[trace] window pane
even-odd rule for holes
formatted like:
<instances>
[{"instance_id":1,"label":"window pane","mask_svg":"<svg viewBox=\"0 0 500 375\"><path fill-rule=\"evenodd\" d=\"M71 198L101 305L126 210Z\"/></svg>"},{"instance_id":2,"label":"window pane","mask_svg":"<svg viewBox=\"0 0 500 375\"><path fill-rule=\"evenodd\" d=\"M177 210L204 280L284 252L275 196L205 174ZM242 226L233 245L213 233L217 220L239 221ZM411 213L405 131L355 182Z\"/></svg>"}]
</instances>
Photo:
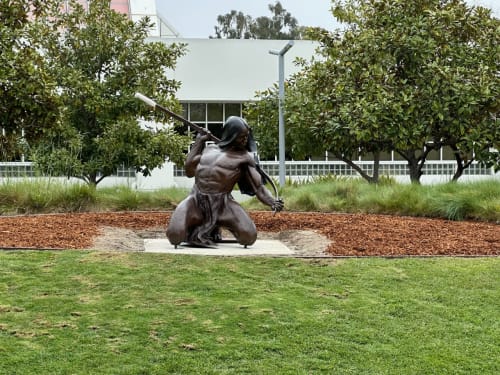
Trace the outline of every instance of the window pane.
<instances>
[{"instance_id":1,"label":"window pane","mask_svg":"<svg viewBox=\"0 0 500 375\"><path fill-rule=\"evenodd\" d=\"M241 116L241 107L240 103L226 103L225 106L225 117L226 119L231 116Z\"/></svg>"},{"instance_id":2,"label":"window pane","mask_svg":"<svg viewBox=\"0 0 500 375\"><path fill-rule=\"evenodd\" d=\"M186 120L188 117L188 104L186 103L182 103L182 118L183 116Z\"/></svg>"},{"instance_id":3,"label":"window pane","mask_svg":"<svg viewBox=\"0 0 500 375\"><path fill-rule=\"evenodd\" d=\"M206 119L206 105L203 103L191 103L190 106L190 120L193 121L203 121L203 123Z\"/></svg>"},{"instance_id":4,"label":"window pane","mask_svg":"<svg viewBox=\"0 0 500 375\"><path fill-rule=\"evenodd\" d=\"M209 103L208 105L207 103L208 111L208 121L223 121L223 104L219 103Z\"/></svg>"},{"instance_id":5,"label":"window pane","mask_svg":"<svg viewBox=\"0 0 500 375\"><path fill-rule=\"evenodd\" d=\"M223 123L210 123L212 124L208 124L208 128L213 135L220 139L222 137Z\"/></svg>"},{"instance_id":6,"label":"window pane","mask_svg":"<svg viewBox=\"0 0 500 375\"><path fill-rule=\"evenodd\" d=\"M395 152L394 153L394 160L397 161L404 161L407 160L403 158L399 153Z\"/></svg>"},{"instance_id":7,"label":"window pane","mask_svg":"<svg viewBox=\"0 0 500 375\"><path fill-rule=\"evenodd\" d=\"M380 155L380 160L383 161L390 161L392 160L392 156L390 152L381 152Z\"/></svg>"}]
</instances>

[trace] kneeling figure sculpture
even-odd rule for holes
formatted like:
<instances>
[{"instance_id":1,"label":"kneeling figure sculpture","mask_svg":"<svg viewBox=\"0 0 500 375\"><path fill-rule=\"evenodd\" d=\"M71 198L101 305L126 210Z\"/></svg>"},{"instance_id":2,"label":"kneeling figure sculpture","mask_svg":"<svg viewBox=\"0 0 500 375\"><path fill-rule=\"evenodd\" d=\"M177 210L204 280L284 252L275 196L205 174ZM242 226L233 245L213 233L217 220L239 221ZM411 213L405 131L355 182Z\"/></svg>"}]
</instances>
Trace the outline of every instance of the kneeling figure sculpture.
<instances>
[{"instance_id":1,"label":"kneeling figure sculpture","mask_svg":"<svg viewBox=\"0 0 500 375\"><path fill-rule=\"evenodd\" d=\"M265 185L267 175L261 170L255 157L256 147L250 128L244 119L240 117L232 116L224 123L222 138L218 143L206 145L206 141L210 140L211 134L198 134L196 140L187 156L185 164L186 176L195 178L194 186L188 197L179 204L172 215L167 230L167 237L174 247L184 242L193 246L211 247L221 240L220 228L225 228L231 232L239 243L245 246L254 244L257 237L257 231L254 223L239 203L234 200L231 193L237 183L242 193L255 196L263 203L269 206L275 211L281 211L284 205L281 199L273 197Z\"/></svg>"}]
</instances>

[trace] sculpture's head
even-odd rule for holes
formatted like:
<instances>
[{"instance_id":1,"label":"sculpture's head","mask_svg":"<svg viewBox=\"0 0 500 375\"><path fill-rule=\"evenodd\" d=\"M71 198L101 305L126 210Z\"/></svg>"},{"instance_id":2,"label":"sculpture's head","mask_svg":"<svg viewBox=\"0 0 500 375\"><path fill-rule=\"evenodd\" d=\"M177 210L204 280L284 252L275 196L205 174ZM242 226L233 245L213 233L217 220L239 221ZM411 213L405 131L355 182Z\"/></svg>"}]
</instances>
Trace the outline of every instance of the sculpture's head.
<instances>
[{"instance_id":1,"label":"sculpture's head","mask_svg":"<svg viewBox=\"0 0 500 375\"><path fill-rule=\"evenodd\" d=\"M236 116L230 116L226 121L223 126L223 132L221 141L218 143L219 147L224 148L235 146L238 146L238 142L245 142L241 147L247 150L247 151L254 152L256 151L256 144L254 139L250 128L244 119L240 117Z\"/></svg>"}]
</instances>

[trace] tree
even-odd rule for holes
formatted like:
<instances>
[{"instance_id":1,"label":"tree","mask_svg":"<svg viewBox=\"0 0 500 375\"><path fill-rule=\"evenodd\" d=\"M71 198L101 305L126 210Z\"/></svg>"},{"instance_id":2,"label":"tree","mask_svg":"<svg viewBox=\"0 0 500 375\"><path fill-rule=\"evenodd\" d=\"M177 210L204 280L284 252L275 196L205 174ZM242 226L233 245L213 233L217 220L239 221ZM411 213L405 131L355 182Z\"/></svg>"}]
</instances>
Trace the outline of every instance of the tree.
<instances>
[{"instance_id":1,"label":"tree","mask_svg":"<svg viewBox=\"0 0 500 375\"><path fill-rule=\"evenodd\" d=\"M287 158L297 160L304 160L315 154L323 145L315 139L311 125L314 121L314 105L305 96L302 84L308 82L303 80L301 72L295 74L285 81L284 119L286 124L285 129L285 153ZM272 87L256 94L256 100L246 104L245 116L252 125L253 133L258 144L259 155L264 160L273 160L278 153L278 102L279 88L277 84Z\"/></svg>"},{"instance_id":2,"label":"tree","mask_svg":"<svg viewBox=\"0 0 500 375\"><path fill-rule=\"evenodd\" d=\"M58 121L59 105L55 82L48 72L48 67L39 50L39 40L46 32L38 21L54 4L50 1L6 0L0 0L0 135L0 161L6 161L19 160L23 154L27 152L26 145L37 141Z\"/></svg>"},{"instance_id":3,"label":"tree","mask_svg":"<svg viewBox=\"0 0 500 375\"><path fill-rule=\"evenodd\" d=\"M355 140L352 147L370 145L372 153L394 150L407 160L412 182L418 182L422 174L422 168L430 151L449 145L463 156L475 152L479 155L487 154L498 134L492 119L499 109L499 79L498 70L499 20L491 17L490 10L479 7L468 7L462 0L419 0L408 2L402 0L372 1L333 1L333 14L348 26L343 33L331 33L320 30L312 31L312 38L320 41L325 61L312 64L308 72L311 81L312 99L319 105L316 126L319 136L338 134L339 129L348 129L347 136ZM348 154L344 140L337 137L330 137L332 149ZM470 164L459 164L464 167Z\"/></svg>"},{"instance_id":4,"label":"tree","mask_svg":"<svg viewBox=\"0 0 500 375\"><path fill-rule=\"evenodd\" d=\"M309 37L320 42L320 58L304 64L301 76L288 80L284 112L287 126L287 134L303 134L287 142L287 153L297 139L299 147L305 137L318 150L326 150L359 172L362 177L371 182L378 182L380 154L394 151L407 160L411 181L419 182L425 163L430 152L446 146L455 151L457 166L456 180L475 158L488 166L499 166L499 128L496 119L499 108L499 20L491 17L490 10L479 7L467 7L462 0L417 0L410 3L402 0L370 1L333 1L333 14L347 26L343 31L329 32L322 29L309 29ZM277 121L264 123L265 119L273 117L271 110L277 111L277 99L270 92L257 98L266 101L250 106L252 119L259 119L256 134L276 131ZM371 174L364 171L356 161L360 156L374 160ZM262 142L267 147L270 142Z\"/></svg>"},{"instance_id":5,"label":"tree","mask_svg":"<svg viewBox=\"0 0 500 375\"><path fill-rule=\"evenodd\" d=\"M284 110L286 141L285 141L287 157L297 160L304 160L311 156L319 156L318 152L328 150L336 158L343 161L356 171L369 182L378 182L379 151L375 148L372 141L361 142L352 136L349 129L329 114L336 105L340 105L341 96L333 101L331 96L323 99L314 92L315 88L311 83L322 81L327 82L328 76L321 79L316 75L316 82L311 79L311 71L306 69L288 79L285 83L286 92L284 104ZM256 94L256 101L247 104L246 116L252 125L255 137L259 144L259 152L262 158L272 159L276 154L278 149L278 86ZM354 161L359 155L371 155L375 160L372 167L372 174L368 173ZM316 69L316 74L329 72L321 63Z\"/></svg>"},{"instance_id":6,"label":"tree","mask_svg":"<svg viewBox=\"0 0 500 375\"><path fill-rule=\"evenodd\" d=\"M219 26L215 26L215 38L222 39L220 38L235 39L250 39L251 37L250 26L252 22L251 16L245 15L241 12L237 12L236 10L231 10L231 12L224 15L218 15L217 20Z\"/></svg>"},{"instance_id":7,"label":"tree","mask_svg":"<svg viewBox=\"0 0 500 375\"><path fill-rule=\"evenodd\" d=\"M250 31L254 39L267 39L288 40L301 39L301 28L299 28L297 19L284 9L280 2L276 1L275 5L269 3L268 7L273 17L267 17L263 16L256 18L254 22L250 24Z\"/></svg>"},{"instance_id":8,"label":"tree","mask_svg":"<svg viewBox=\"0 0 500 375\"><path fill-rule=\"evenodd\" d=\"M280 40L297 39L301 39L304 29L298 25L297 19L284 9L280 2L276 1L275 5L269 3L268 7L273 17L268 17L262 16L255 19L248 15L232 10L228 13L217 17L218 26L214 26L215 32L215 38L240 39L276 39Z\"/></svg>"},{"instance_id":9,"label":"tree","mask_svg":"<svg viewBox=\"0 0 500 375\"><path fill-rule=\"evenodd\" d=\"M151 111L133 97L136 92L142 92L173 108L178 105L174 95L179 83L166 77L164 72L175 67L177 58L183 54L184 46L176 44L148 43L144 40L152 24L147 17L135 23L129 20L125 16L110 9L108 0L93 0L90 4L88 11L75 1L70 2L71 11L66 14L55 13L45 20L56 32L46 41L44 54L53 69L52 74L57 77L58 90L64 106L63 118L58 128L45 137L45 141L36 147L33 158L37 166L47 173L56 173L79 178L94 186L122 166L133 168L147 176L153 168L161 166L167 157L176 162L182 162L188 139L177 134L172 127L141 126L138 118L160 121L166 119Z\"/></svg>"}]
</instances>

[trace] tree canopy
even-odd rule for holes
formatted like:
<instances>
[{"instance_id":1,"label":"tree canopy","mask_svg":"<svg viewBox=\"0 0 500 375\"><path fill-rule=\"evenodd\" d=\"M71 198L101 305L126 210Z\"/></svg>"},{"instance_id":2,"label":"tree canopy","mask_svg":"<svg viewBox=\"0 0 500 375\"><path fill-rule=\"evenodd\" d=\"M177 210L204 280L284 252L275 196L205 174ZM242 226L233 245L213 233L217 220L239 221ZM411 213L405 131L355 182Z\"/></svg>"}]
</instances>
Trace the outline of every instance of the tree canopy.
<instances>
[{"instance_id":1,"label":"tree canopy","mask_svg":"<svg viewBox=\"0 0 500 375\"><path fill-rule=\"evenodd\" d=\"M134 98L135 92L141 92L174 109L178 106L174 94L180 83L167 78L165 71L175 68L176 61L184 52L184 46L175 43L169 45L159 42L146 42L148 31L152 25L148 17L134 23L125 16L110 9L109 0L92 0L87 11L76 1L70 1L70 13L55 12L44 20L54 32L44 40L44 57L51 68L51 75L56 78L57 88L62 104L62 117L56 129L45 135L43 142L34 149L33 160L44 172L62 174L82 179L93 186L122 166L132 168L147 176L153 168L161 166L167 157L176 162L182 162L188 139L177 134L171 127L155 127L142 124L138 121L139 116L148 121L165 120L160 113L154 113Z\"/></svg>"},{"instance_id":2,"label":"tree canopy","mask_svg":"<svg viewBox=\"0 0 500 375\"><path fill-rule=\"evenodd\" d=\"M56 90L56 82L49 73L47 63L40 52L40 41L46 33L39 23L39 19L47 13L51 4L44 1L12 0L0 0L0 161L19 160L22 154L27 152L26 145L38 140L57 122L59 101Z\"/></svg>"},{"instance_id":3,"label":"tree canopy","mask_svg":"<svg viewBox=\"0 0 500 375\"><path fill-rule=\"evenodd\" d=\"M217 21L218 25L214 27L215 31L215 36L210 38L245 39L269 39L288 40L301 39L303 34L304 28L299 26L297 19L287 12L278 0L273 4L269 4L268 8L272 15L271 17L261 16L254 19L250 16L245 14L240 11L232 10L228 13L217 17Z\"/></svg>"},{"instance_id":4,"label":"tree canopy","mask_svg":"<svg viewBox=\"0 0 500 375\"><path fill-rule=\"evenodd\" d=\"M301 77L289 83L287 95L296 100L292 113L288 99L285 108L287 126L300 126L294 118L302 117L300 122L309 124L306 134L319 146L331 152L338 158L356 168L355 161L359 155L369 155L376 161L380 153L394 151L407 160L412 181L418 182L423 172L422 168L429 153L446 146L455 152L457 163L456 179L474 158L489 166L500 166L497 149L500 141L499 126L495 119L499 110L499 20L491 16L490 10L480 7L469 7L461 0L417 0L409 2L403 0L369 1L332 1L334 16L347 27L342 31L330 32L318 29L310 31L311 38L320 42L321 59L305 65ZM376 163L372 177L357 169L367 180L376 181L378 176Z\"/></svg>"}]
</instances>

